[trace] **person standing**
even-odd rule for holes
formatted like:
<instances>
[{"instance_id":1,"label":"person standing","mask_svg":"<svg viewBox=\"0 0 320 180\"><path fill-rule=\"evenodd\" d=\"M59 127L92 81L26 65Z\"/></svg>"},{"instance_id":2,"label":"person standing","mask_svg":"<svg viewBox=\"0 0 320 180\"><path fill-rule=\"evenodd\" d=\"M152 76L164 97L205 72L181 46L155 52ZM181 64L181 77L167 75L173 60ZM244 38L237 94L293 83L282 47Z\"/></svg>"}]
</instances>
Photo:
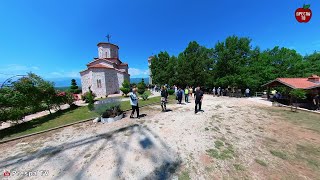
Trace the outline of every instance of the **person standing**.
<instances>
[{"instance_id":1,"label":"person standing","mask_svg":"<svg viewBox=\"0 0 320 180\"><path fill-rule=\"evenodd\" d=\"M248 87L245 91L246 98L247 97L251 96L250 95L250 91Z\"/></svg>"},{"instance_id":2,"label":"person standing","mask_svg":"<svg viewBox=\"0 0 320 180\"><path fill-rule=\"evenodd\" d=\"M191 86L190 85L189 92L189 96L191 99L193 92L193 90Z\"/></svg>"},{"instance_id":3,"label":"person standing","mask_svg":"<svg viewBox=\"0 0 320 180\"><path fill-rule=\"evenodd\" d=\"M132 92L129 93L130 101L130 103L132 107L132 111L130 117L131 118L135 118L133 117L135 112L136 110L137 112L137 116L138 120L140 118L139 113L138 98L137 94L136 91L137 93L137 88L133 88Z\"/></svg>"},{"instance_id":4,"label":"person standing","mask_svg":"<svg viewBox=\"0 0 320 180\"><path fill-rule=\"evenodd\" d=\"M219 98L221 90L220 86L217 90L217 95Z\"/></svg>"},{"instance_id":5,"label":"person standing","mask_svg":"<svg viewBox=\"0 0 320 180\"><path fill-rule=\"evenodd\" d=\"M203 93L200 89L200 87L197 87L195 94L195 114L199 111L201 111L201 107L203 99ZM197 108L199 105L199 109Z\"/></svg>"},{"instance_id":6,"label":"person standing","mask_svg":"<svg viewBox=\"0 0 320 180\"><path fill-rule=\"evenodd\" d=\"M185 99L185 103L188 103L189 91L189 87L187 86L184 91Z\"/></svg>"},{"instance_id":7,"label":"person standing","mask_svg":"<svg viewBox=\"0 0 320 180\"><path fill-rule=\"evenodd\" d=\"M183 90L179 87L178 92L177 90L177 94L178 104L181 104L183 94Z\"/></svg>"},{"instance_id":8,"label":"person standing","mask_svg":"<svg viewBox=\"0 0 320 180\"><path fill-rule=\"evenodd\" d=\"M176 85L174 85L175 96L176 94L177 96L178 89Z\"/></svg>"},{"instance_id":9,"label":"person standing","mask_svg":"<svg viewBox=\"0 0 320 180\"><path fill-rule=\"evenodd\" d=\"M320 110L320 92L318 92L318 94L313 98L313 102L315 106L315 110L318 111L316 110Z\"/></svg>"},{"instance_id":10,"label":"person standing","mask_svg":"<svg viewBox=\"0 0 320 180\"><path fill-rule=\"evenodd\" d=\"M167 89L164 87L162 87L161 90L161 102L162 112L165 112L166 110L166 106L168 94Z\"/></svg>"},{"instance_id":11,"label":"person standing","mask_svg":"<svg viewBox=\"0 0 320 180\"><path fill-rule=\"evenodd\" d=\"M213 96L214 97L216 93L216 91L215 86L212 90Z\"/></svg>"}]
</instances>

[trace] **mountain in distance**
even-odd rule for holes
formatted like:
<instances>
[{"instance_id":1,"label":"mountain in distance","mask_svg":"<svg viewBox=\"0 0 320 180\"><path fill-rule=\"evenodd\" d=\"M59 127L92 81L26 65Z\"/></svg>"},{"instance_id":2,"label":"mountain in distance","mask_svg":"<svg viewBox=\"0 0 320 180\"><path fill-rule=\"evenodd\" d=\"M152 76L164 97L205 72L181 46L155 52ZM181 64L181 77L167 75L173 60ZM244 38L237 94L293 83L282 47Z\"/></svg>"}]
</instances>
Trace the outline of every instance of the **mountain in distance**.
<instances>
[{"instance_id":1,"label":"mountain in distance","mask_svg":"<svg viewBox=\"0 0 320 180\"><path fill-rule=\"evenodd\" d=\"M144 79L144 83L147 84L149 84L149 78L130 78L130 83L132 84L133 83L137 84L141 82L142 80L143 79Z\"/></svg>"},{"instance_id":2,"label":"mountain in distance","mask_svg":"<svg viewBox=\"0 0 320 180\"><path fill-rule=\"evenodd\" d=\"M81 87L81 79L79 78L55 78L51 79L45 79L52 82L54 82L56 88L57 87L70 87L71 85L71 79L75 79L77 83L78 86ZM134 78L130 78L130 83L136 83L136 84L140 83L142 79L144 79L145 84L148 84L149 82L149 78Z\"/></svg>"}]
</instances>

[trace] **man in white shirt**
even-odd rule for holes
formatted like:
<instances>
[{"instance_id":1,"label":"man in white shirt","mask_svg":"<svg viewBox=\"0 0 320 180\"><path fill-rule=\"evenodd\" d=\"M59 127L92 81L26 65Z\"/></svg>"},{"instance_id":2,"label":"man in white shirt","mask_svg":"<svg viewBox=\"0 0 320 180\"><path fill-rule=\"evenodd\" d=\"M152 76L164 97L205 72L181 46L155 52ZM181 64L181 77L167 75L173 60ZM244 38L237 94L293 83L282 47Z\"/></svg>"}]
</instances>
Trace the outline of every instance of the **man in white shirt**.
<instances>
[{"instance_id":1,"label":"man in white shirt","mask_svg":"<svg viewBox=\"0 0 320 180\"><path fill-rule=\"evenodd\" d=\"M129 93L130 101L130 103L132 107L132 112L130 116L130 118L135 118L133 117L136 109L137 112L137 116L138 120L140 118L139 115L139 110L138 101L138 97L136 91L137 93L137 88L133 88L132 92Z\"/></svg>"},{"instance_id":2,"label":"man in white shirt","mask_svg":"<svg viewBox=\"0 0 320 180\"><path fill-rule=\"evenodd\" d=\"M245 91L246 98L247 97L251 96L250 95L250 91L248 87Z\"/></svg>"}]
</instances>

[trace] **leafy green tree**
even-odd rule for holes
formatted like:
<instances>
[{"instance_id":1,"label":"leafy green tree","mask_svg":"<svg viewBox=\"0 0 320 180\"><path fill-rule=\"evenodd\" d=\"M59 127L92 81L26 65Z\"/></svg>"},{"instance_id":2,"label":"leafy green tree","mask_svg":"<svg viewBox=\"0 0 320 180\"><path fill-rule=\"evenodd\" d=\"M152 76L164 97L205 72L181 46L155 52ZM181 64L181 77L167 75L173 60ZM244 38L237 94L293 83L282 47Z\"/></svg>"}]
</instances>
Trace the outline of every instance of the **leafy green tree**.
<instances>
[{"instance_id":1,"label":"leafy green tree","mask_svg":"<svg viewBox=\"0 0 320 180\"><path fill-rule=\"evenodd\" d=\"M164 84L177 85L183 87L189 85L198 86L198 85L212 88L220 86L224 88L233 87L243 89L250 88L252 92L265 90L261 85L280 77L307 77L313 74L320 75L320 53L316 52L310 55L302 56L292 49L277 46L273 48L261 51L259 47L252 47L250 38L246 37L229 36L223 41L217 42L213 48L206 48L193 41L189 43L185 50L180 53L177 57L171 56L166 52L161 52L153 57L152 62L150 67L154 84L162 85Z\"/></svg>"},{"instance_id":2,"label":"leafy green tree","mask_svg":"<svg viewBox=\"0 0 320 180\"><path fill-rule=\"evenodd\" d=\"M290 94L291 98L290 96L291 111L293 111L293 102L294 100L296 104L298 100L302 100L307 98L306 96L306 92L302 89L292 89L289 94ZM297 109L297 105L295 105L295 112Z\"/></svg>"},{"instance_id":3,"label":"leafy green tree","mask_svg":"<svg viewBox=\"0 0 320 180\"><path fill-rule=\"evenodd\" d=\"M0 119L1 121L12 120L20 120L26 115L34 113L39 111L45 109L49 110L50 114L52 108L57 107L61 104L54 88L54 83L44 80L39 76L30 72L27 76L21 78L14 82L12 82L7 86L0 89L0 108L1 114Z\"/></svg>"},{"instance_id":4,"label":"leafy green tree","mask_svg":"<svg viewBox=\"0 0 320 180\"><path fill-rule=\"evenodd\" d=\"M137 90L140 95L144 94L146 88L146 84L144 83L143 78L142 80L137 86L138 90Z\"/></svg>"},{"instance_id":5,"label":"leafy green tree","mask_svg":"<svg viewBox=\"0 0 320 180\"><path fill-rule=\"evenodd\" d=\"M122 87L120 89L123 93L126 97L127 95L130 91L130 84L128 80L124 80L123 84L122 82Z\"/></svg>"}]
</instances>

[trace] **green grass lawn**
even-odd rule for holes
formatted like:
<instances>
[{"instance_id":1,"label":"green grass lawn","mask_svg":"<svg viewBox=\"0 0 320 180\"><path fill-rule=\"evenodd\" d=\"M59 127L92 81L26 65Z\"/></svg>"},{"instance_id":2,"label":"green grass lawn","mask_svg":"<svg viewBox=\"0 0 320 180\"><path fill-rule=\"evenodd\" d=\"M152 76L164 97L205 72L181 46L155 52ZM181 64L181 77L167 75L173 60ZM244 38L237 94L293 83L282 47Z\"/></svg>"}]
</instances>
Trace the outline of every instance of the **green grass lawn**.
<instances>
[{"instance_id":1,"label":"green grass lawn","mask_svg":"<svg viewBox=\"0 0 320 180\"><path fill-rule=\"evenodd\" d=\"M23 123L4 129L0 131L0 139L6 139L20 136L29 134L46 130L56 127L71 123L78 122L87 119L96 117L99 115L93 111L89 111L87 107L84 107L78 107L71 109L62 110L52 114ZM160 105L160 97L156 97L145 100L139 99L139 106L142 106L159 102ZM126 110L132 109L129 101L122 101L121 104L121 109ZM174 96L169 96L169 100L174 100Z\"/></svg>"},{"instance_id":2,"label":"green grass lawn","mask_svg":"<svg viewBox=\"0 0 320 180\"><path fill-rule=\"evenodd\" d=\"M1 130L0 131L0 139L16 137L41 131L56 127L67 124L95 117L98 115L94 112L90 112L87 107L76 107L78 108L62 110L52 114L23 123L14 126Z\"/></svg>"}]
</instances>

